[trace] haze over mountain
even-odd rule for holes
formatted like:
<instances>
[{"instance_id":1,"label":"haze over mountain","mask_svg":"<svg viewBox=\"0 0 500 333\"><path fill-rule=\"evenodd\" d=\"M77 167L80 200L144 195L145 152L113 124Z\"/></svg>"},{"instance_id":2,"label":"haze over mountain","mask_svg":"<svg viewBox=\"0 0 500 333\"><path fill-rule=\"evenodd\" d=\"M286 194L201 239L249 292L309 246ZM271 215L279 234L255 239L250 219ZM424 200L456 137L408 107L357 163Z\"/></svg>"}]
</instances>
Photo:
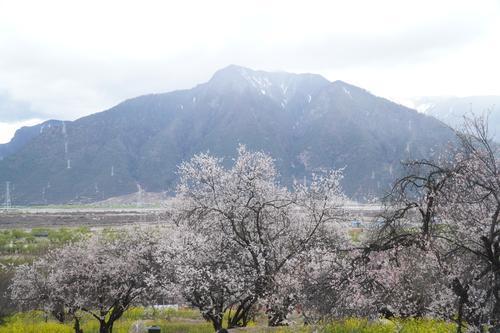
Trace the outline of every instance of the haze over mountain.
<instances>
[{"instance_id":1,"label":"haze over mountain","mask_svg":"<svg viewBox=\"0 0 500 333\"><path fill-rule=\"evenodd\" d=\"M3 160L3 158L11 155L20 150L34 138L43 132L44 128L49 128L52 126L62 125L62 121L56 120L49 120L33 126L26 126L21 128L16 131L15 135L10 142L4 144L0 144L0 160Z\"/></svg>"},{"instance_id":2,"label":"haze over mountain","mask_svg":"<svg viewBox=\"0 0 500 333\"><path fill-rule=\"evenodd\" d=\"M290 184L295 180L302 181L313 172L333 168L345 168L344 189L349 196L360 200L383 194L399 172L401 159L428 157L446 145L453 137L452 131L436 119L374 95L362 89L341 81L330 82L320 75L255 71L247 68L231 65L215 73L210 80L191 89L137 97L127 100L108 110L69 122L53 122L40 131L40 127L19 131L12 142L22 141L20 136L29 131L31 138L9 150L0 162L0 182L10 181L13 204L36 204L96 201L141 190L151 192L172 191L177 179L176 171L178 164L199 152L207 152L224 158L229 165L239 144L245 144L249 149L266 151L275 158L284 184Z\"/></svg>"},{"instance_id":3,"label":"haze over mountain","mask_svg":"<svg viewBox=\"0 0 500 333\"><path fill-rule=\"evenodd\" d=\"M488 116L488 122L490 134L497 140L500 139L500 96L482 96L452 97L444 96L442 97L424 97L416 98L412 101L416 109L421 112L432 116L455 128L460 128L464 120L464 116L479 115L483 115Z\"/></svg>"}]
</instances>

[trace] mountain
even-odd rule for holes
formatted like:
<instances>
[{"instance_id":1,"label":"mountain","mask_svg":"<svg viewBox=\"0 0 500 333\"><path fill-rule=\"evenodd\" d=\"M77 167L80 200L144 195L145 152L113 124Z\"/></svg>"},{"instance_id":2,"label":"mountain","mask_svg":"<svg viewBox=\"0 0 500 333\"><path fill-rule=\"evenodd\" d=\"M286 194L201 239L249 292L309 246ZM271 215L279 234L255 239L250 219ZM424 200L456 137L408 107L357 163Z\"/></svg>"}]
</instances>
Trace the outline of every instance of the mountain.
<instances>
[{"instance_id":1,"label":"mountain","mask_svg":"<svg viewBox=\"0 0 500 333\"><path fill-rule=\"evenodd\" d=\"M51 128L51 126L58 126L62 124L62 122L58 120L49 120L42 123L32 126L26 126L21 128L17 130L13 138L10 142L4 144L0 144L0 160L6 157L15 153L20 150L34 138L43 132L44 128Z\"/></svg>"},{"instance_id":2,"label":"mountain","mask_svg":"<svg viewBox=\"0 0 500 333\"><path fill-rule=\"evenodd\" d=\"M401 159L428 157L446 145L453 137L453 133L438 120L371 94L364 90L341 81L330 82L319 75L256 71L232 65L216 72L210 80L191 89L137 97L123 102L108 110L70 122L63 122L46 129L18 151L0 161L0 182L11 181L13 204L81 202L97 201L138 191L154 192L171 191L177 181L176 166L196 153L209 151L214 155L225 157L225 163L230 164L239 143L245 144L249 149L266 151L275 158L284 184L290 184L295 180L303 181L312 172L333 168L345 168L344 187L346 193L354 199L364 199L383 193L399 172Z\"/></svg>"},{"instance_id":3,"label":"mountain","mask_svg":"<svg viewBox=\"0 0 500 333\"><path fill-rule=\"evenodd\" d=\"M424 113L435 117L452 127L459 128L463 125L464 117L471 114L480 115L488 115L488 121L490 133L496 140L500 139L500 96L470 96L468 97L423 97L415 98L412 102L416 109Z\"/></svg>"}]
</instances>

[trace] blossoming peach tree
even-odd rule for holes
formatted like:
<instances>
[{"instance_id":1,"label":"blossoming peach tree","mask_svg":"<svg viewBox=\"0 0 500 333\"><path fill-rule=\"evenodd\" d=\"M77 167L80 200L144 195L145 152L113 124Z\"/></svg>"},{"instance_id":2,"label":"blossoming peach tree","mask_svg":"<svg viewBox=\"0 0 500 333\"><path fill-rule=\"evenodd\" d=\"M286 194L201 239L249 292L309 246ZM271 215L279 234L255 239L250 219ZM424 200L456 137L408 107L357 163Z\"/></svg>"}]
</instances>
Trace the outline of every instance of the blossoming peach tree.
<instances>
[{"instance_id":1,"label":"blossoming peach tree","mask_svg":"<svg viewBox=\"0 0 500 333\"><path fill-rule=\"evenodd\" d=\"M99 322L99 333L111 333L114 324L132 304L144 301L157 284L157 270L160 266L155 258L157 240L152 233L137 230L133 232L122 231L118 234L97 234L85 240L56 249L31 264L18 267L11 289L11 295L20 305L49 311L62 321L66 315L72 317L75 322L75 332L80 332L78 312L86 312Z\"/></svg>"},{"instance_id":2,"label":"blossoming peach tree","mask_svg":"<svg viewBox=\"0 0 500 333\"><path fill-rule=\"evenodd\" d=\"M240 146L233 166L229 168L224 167L223 160L201 153L179 167L180 181L177 195L180 202L174 214L178 223L188 229L184 265L180 265L181 269L180 279L187 301L200 309L205 318L210 320L216 330L221 329L224 312L229 311L227 327L246 326L251 318L252 311L258 304L269 300L277 286L279 276L293 260L315 246L328 231L330 225L343 222L345 216L342 206L344 199L340 186L341 172L335 171L313 176L309 184L295 184L292 191L277 182L278 176L273 160L269 155L261 152L248 152L244 146Z\"/></svg>"},{"instance_id":3,"label":"blossoming peach tree","mask_svg":"<svg viewBox=\"0 0 500 333\"><path fill-rule=\"evenodd\" d=\"M407 164L407 174L397 181L389 198L387 212L382 216L383 224L374 234L372 241L365 250L369 262L374 259L370 265L379 285L394 288L406 286L392 295L407 296L398 301L394 307L396 314L419 315L431 315L456 320L458 333L465 327L470 331L480 331L486 326L490 326L492 331L500 329L500 166L498 145L489 138L485 119L477 118L466 119L463 130L457 132L457 139L447 156L434 161L424 160L413 161ZM391 299L393 304L398 297Z\"/></svg>"}]
</instances>

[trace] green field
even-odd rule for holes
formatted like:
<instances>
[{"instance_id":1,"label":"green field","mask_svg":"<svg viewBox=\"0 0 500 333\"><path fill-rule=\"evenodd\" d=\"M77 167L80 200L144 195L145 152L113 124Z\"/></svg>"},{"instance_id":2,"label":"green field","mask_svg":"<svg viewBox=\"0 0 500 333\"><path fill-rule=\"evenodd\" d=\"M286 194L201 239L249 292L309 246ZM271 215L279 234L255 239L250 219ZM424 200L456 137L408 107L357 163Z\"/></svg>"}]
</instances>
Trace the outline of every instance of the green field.
<instances>
[{"instance_id":1,"label":"green field","mask_svg":"<svg viewBox=\"0 0 500 333\"><path fill-rule=\"evenodd\" d=\"M451 333L456 331L454 324L428 319L412 319L391 321L387 320L370 321L361 319L349 319L337 322L332 322L319 326L306 326L298 324L287 327L270 328L265 326L265 318L262 313L249 327L241 330L247 332L278 332L285 333L292 332L311 333L315 332L322 333L390 333L394 332L407 333ZM154 310L150 308L143 308L139 307L128 310L121 319L117 321L113 329L113 333L141 332L145 327L153 325L160 326L163 333L213 333L212 325L203 320L197 311L192 309L170 310ZM0 333L70 333L74 332L71 321L61 324L52 319L47 317L41 312L28 312L13 315L7 318L0 326ZM84 333L98 333L98 322L87 316L83 316L81 321Z\"/></svg>"},{"instance_id":2,"label":"green field","mask_svg":"<svg viewBox=\"0 0 500 333\"><path fill-rule=\"evenodd\" d=\"M45 253L48 249L60 246L66 243L79 240L91 231L88 228L80 227L78 228L34 228L30 230L17 229L5 230L0 230L0 262L18 259L22 261L28 260L33 256L38 256Z\"/></svg>"}]
</instances>

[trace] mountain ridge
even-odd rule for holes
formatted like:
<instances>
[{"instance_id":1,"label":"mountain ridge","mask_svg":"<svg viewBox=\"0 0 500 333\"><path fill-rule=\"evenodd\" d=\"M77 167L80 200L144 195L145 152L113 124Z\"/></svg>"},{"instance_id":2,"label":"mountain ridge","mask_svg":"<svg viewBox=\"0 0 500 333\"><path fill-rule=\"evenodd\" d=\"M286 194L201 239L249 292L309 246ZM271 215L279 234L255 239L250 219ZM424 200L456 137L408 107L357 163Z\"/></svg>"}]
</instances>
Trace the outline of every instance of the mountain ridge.
<instances>
[{"instance_id":1,"label":"mountain ridge","mask_svg":"<svg viewBox=\"0 0 500 333\"><path fill-rule=\"evenodd\" d=\"M500 96L494 95L484 95L482 96L466 96L462 97L448 96L434 96L415 98L411 101L419 112L430 115L442 121L448 125L454 128L460 129L464 121L464 117L479 116L485 116L488 121L490 134L497 142L500 138Z\"/></svg>"},{"instance_id":2,"label":"mountain ridge","mask_svg":"<svg viewBox=\"0 0 500 333\"><path fill-rule=\"evenodd\" d=\"M60 120L53 120L48 120L32 126L24 126L18 129L15 133L12 139L8 142L0 145L0 160L16 152L21 149L27 144L35 137L39 134L42 133L45 127L49 128L52 126L57 126L63 122Z\"/></svg>"},{"instance_id":3,"label":"mountain ridge","mask_svg":"<svg viewBox=\"0 0 500 333\"><path fill-rule=\"evenodd\" d=\"M139 187L149 192L171 191L175 185L177 164L197 153L209 151L214 155L225 157L228 164L235 153L237 145L244 144L250 149L265 151L274 157L284 185L303 179L312 172L332 168L345 168L344 187L348 195L357 199L366 199L383 193L397 174L402 159L430 156L452 138L452 131L435 119L371 94L365 90L341 81L330 82L320 75L257 71L243 67L231 65L216 72L210 80L193 88L158 94L144 95L129 99L108 110L55 126L34 138L20 150L0 161L0 181L10 181L15 187L13 201L22 204L34 204L99 201L111 197L136 192Z\"/></svg>"}]
</instances>

